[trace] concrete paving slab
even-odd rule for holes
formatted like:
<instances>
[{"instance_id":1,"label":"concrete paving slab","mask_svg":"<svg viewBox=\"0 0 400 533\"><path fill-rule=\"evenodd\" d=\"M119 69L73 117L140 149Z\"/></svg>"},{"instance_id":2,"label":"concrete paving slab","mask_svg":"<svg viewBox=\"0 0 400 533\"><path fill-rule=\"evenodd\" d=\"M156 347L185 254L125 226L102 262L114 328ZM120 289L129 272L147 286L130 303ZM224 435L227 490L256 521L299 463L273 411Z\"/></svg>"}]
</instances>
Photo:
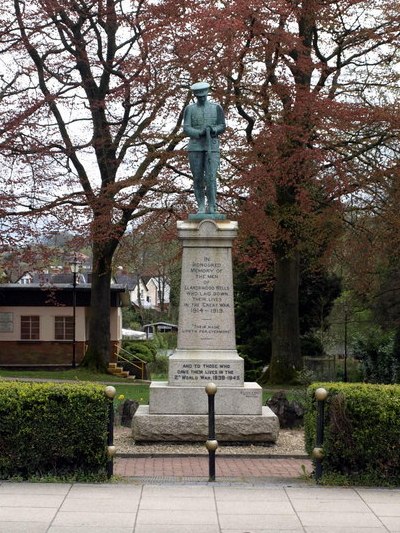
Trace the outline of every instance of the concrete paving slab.
<instances>
[{"instance_id":1,"label":"concrete paving slab","mask_svg":"<svg viewBox=\"0 0 400 533\"><path fill-rule=\"evenodd\" d=\"M216 510L214 498L193 498L189 497L185 498L171 497L164 497L144 495L141 500L140 505L141 509L174 510L212 511Z\"/></svg>"},{"instance_id":2,"label":"concrete paving slab","mask_svg":"<svg viewBox=\"0 0 400 533\"><path fill-rule=\"evenodd\" d=\"M0 532L5 533L47 533L48 529L48 523L39 523L17 522L0 522Z\"/></svg>"},{"instance_id":3,"label":"concrete paving slab","mask_svg":"<svg viewBox=\"0 0 400 533\"><path fill-rule=\"evenodd\" d=\"M385 527L392 533L399 533L400 531L400 518L398 517L381 517L381 520Z\"/></svg>"},{"instance_id":4,"label":"concrete paving slab","mask_svg":"<svg viewBox=\"0 0 400 533\"><path fill-rule=\"evenodd\" d=\"M85 498L108 499L115 497L119 497L123 496L124 498L135 497L140 497L142 490L142 486L134 484L73 484L68 495L69 498Z\"/></svg>"},{"instance_id":5,"label":"concrete paving slab","mask_svg":"<svg viewBox=\"0 0 400 533\"><path fill-rule=\"evenodd\" d=\"M291 500L300 499L311 499L330 500L335 499L342 500L344 499L349 500L359 500L359 496L352 488L320 487L310 486L308 487L289 487L285 490Z\"/></svg>"},{"instance_id":6,"label":"concrete paving slab","mask_svg":"<svg viewBox=\"0 0 400 533\"><path fill-rule=\"evenodd\" d=\"M300 528L292 529L276 529L272 528L252 530L256 533L280 533L284 532L285 533L304 533L304 529L305 528L301 527ZM222 528L221 533L254 533L246 528L245 529L241 528L242 529L223 529Z\"/></svg>"},{"instance_id":7,"label":"concrete paving slab","mask_svg":"<svg viewBox=\"0 0 400 533\"><path fill-rule=\"evenodd\" d=\"M400 490L383 489L326 487L311 486L298 482L265 483L252 481L189 482L183 483L159 481L150 482L87 484L0 483L0 533L194 533L261 533L288 532L319 533L323 530L332 533L400 533Z\"/></svg>"},{"instance_id":8,"label":"concrete paving slab","mask_svg":"<svg viewBox=\"0 0 400 533\"><path fill-rule=\"evenodd\" d=\"M25 494L33 494L37 495L41 494L46 495L58 495L62 494L65 495L69 492L71 485L63 483L38 483L20 482L16 483L10 482L0 482L0 495L5 494L16 494L20 495Z\"/></svg>"},{"instance_id":9,"label":"concrete paving slab","mask_svg":"<svg viewBox=\"0 0 400 533\"><path fill-rule=\"evenodd\" d=\"M0 532L1 530L1 522L9 522L46 523L50 524L50 523L56 515L57 509L53 508L47 508L17 507L6 507L0 506Z\"/></svg>"},{"instance_id":10,"label":"concrete paving slab","mask_svg":"<svg viewBox=\"0 0 400 533\"><path fill-rule=\"evenodd\" d=\"M193 533L193 527L190 525L153 525L137 525L134 533ZM220 533L220 529L218 525L202 525L200 533Z\"/></svg>"},{"instance_id":11,"label":"concrete paving slab","mask_svg":"<svg viewBox=\"0 0 400 533\"><path fill-rule=\"evenodd\" d=\"M288 497L282 489L268 488L264 489L251 487L247 488L221 487L215 487L215 496L217 501L239 501L243 502L248 501L263 501L267 502L272 501L289 501Z\"/></svg>"},{"instance_id":12,"label":"concrete paving slab","mask_svg":"<svg viewBox=\"0 0 400 533\"><path fill-rule=\"evenodd\" d=\"M133 513L137 512L139 504L139 497L131 498L132 499L118 497L117 499L110 499L109 503L103 498L99 499L95 498L86 498L82 499L74 498L68 498L63 504L60 509L61 512L79 512L102 513L106 512L115 513Z\"/></svg>"},{"instance_id":13,"label":"concrete paving slab","mask_svg":"<svg viewBox=\"0 0 400 533\"><path fill-rule=\"evenodd\" d=\"M346 528L344 531L351 527L358 527L360 531L364 528L371 527L379 528L382 524L372 512L366 513L357 513L347 512L343 513L335 512L337 513L325 512L299 512L298 515L301 522L304 527L317 526L326 527L324 528L339 527Z\"/></svg>"},{"instance_id":14,"label":"concrete paving slab","mask_svg":"<svg viewBox=\"0 0 400 533\"><path fill-rule=\"evenodd\" d=\"M132 527L125 528L115 527L110 526L105 528L97 526L51 526L49 530L45 533L133 533Z\"/></svg>"},{"instance_id":15,"label":"concrete paving slab","mask_svg":"<svg viewBox=\"0 0 400 533\"><path fill-rule=\"evenodd\" d=\"M217 515L215 511L186 511L174 510L170 511L166 510L141 510L140 508L137 519L137 525L191 525L194 527L208 525L218 525Z\"/></svg>"},{"instance_id":16,"label":"concrete paving slab","mask_svg":"<svg viewBox=\"0 0 400 533\"><path fill-rule=\"evenodd\" d=\"M219 514L229 514L233 515L248 514L256 514L267 515L274 514L294 515L295 513L291 504L289 501L284 502L278 501L274 501L270 502L266 500L264 501L254 501L256 502L248 501L242 502L238 501L218 502L217 507Z\"/></svg>"},{"instance_id":17,"label":"concrete paving slab","mask_svg":"<svg viewBox=\"0 0 400 533\"><path fill-rule=\"evenodd\" d=\"M400 505L400 490L396 489L379 489L369 488L365 489L361 488L361 489L357 488L356 491L363 500L368 503L386 503L395 502Z\"/></svg>"},{"instance_id":18,"label":"concrete paving slab","mask_svg":"<svg viewBox=\"0 0 400 533\"><path fill-rule=\"evenodd\" d=\"M329 526L329 533L382 533L383 531L388 532L388 531L383 525L380 527L366 527L360 528L357 526L353 527L347 526L345 527L341 526L337 527ZM303 530L307 533L321 533L321 526L315 526L311 527L307 527Z\"/></svg>"},{"instance_id":19,"label":"concrete paving slab","mask_svg":"<svg viewBox=\"0 0 400 533\"><path fill-rule=\"evenodd\" d=\"M381 517L400 517L400 500L399 502L383 503L370 503L368 504L371 510L377 515Z\"/></svg>"},{"instance_id":20,"label":"concrete paving slab","mask_svg":"<svg viewBox=\"0 0 400 533\"><path fill-rule=\"evenodd\" d=\"M27 493L19 494L0 494L0 507L13 507L17 508L21 507L32 508L57 508L61 505L65 498L65 494L46 494L48 495Z\"/></svg>"},{"instance_id":21,"label":"concrete paving slab","mask_svg":"<svg viewBox=\"0 0 400 533\"><path fill-rule=\"evenodd\" d=\"M259 530L271 531L271 529L284 530L302 529L302 525L296 515L270 515L249 515L251 514L234 515L230 514L226 515L219 514L220 526L222 530L231 529L242 532L254 533L252 531L259 533Z\"/></svg>"},{"instance_id":22,"label":"concrete paving slab","mask_svg":"<svg viewBox=\"0 0 400 533\"><path fill-rule=\"evenodd\" d=\"M354 513L366 513L370 512L370 509L361 499L357 500L353 499L347 500L330 499L292 499L292 505L297 512L312 512L319 513L323 512L336 513L345 513L349 512Z\"/></svg>"},{"instance_id":23,"label":"concrete paving slab","mask_svg":"<svg viewBox=\"0 0 400 533\"><path fill-rule=\"evenodd\" d=\"M66 512L60 511L55 518L53 524L55 526L64 526L85 527L89 526L123 528L133 528L136 520L136 512L131 513L113 512L109 512L103 511L102 513L98 512ZM113 502L111 502L105 507L108 509L112 506L115 508L118 504L117 499Z\"/></svg>"},{"instance_id":24,"label":"concrete paving slab","mask_svg":"<svg viewBox=\"0 0 400 533\"><path fill-rule=\"evenodd\" d=\"M148 495L165 496L166 492L166 487L168 487L167 491L168 497L179 498L190 498L194 497L199 498L214 498L213 486L207 485L201 485L185 484L183 485L176 485L172 484L164 485L153 485L145 484L143 487L143 497Z\"/></svg>"}]
</instances>

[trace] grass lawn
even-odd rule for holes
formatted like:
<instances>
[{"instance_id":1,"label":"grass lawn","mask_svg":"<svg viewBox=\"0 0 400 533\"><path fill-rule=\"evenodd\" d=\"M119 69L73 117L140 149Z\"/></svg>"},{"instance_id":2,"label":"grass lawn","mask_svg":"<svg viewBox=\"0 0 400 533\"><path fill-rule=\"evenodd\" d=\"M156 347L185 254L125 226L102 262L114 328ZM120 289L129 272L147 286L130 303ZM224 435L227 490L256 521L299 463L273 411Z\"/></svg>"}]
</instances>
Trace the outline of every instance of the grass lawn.
<instances>
[{"instance_id":1,"label":"grass lawn","mask_svg":"<svg viewBox=\"0 0 400 533\"><path fill-rule=\"evenodd\" d=\"M78 367L74 369L62 370L16 370L0 369L0 377L13 378L29 378L38 379L61 380L104 382L110 383L115 382L121 382L121 378L105 373L94 373L85 368Z\"/></svg>"},{"instance_id":2,"label":"grass lawn","mask_svg":"<svg viewBox=\"0 0 400 533\"><path fill-rule=\"evenodd\" d=\"M84 381L101 382L107 385L114 385L117 391L116 398L117 403L123 401L122 396L126 399L136 400L141 404L149 404L149 384L140 382L124 380L109 374L95 373L91 372L87 369L79 367L75 369L61 370L12 370L0 369L0 378L11 378L61 380L70 380L78 382ZM263 389L262 403L264 404L274 393L280 390L285 390L289 400L299 397L304 391L304 387L292 387L278 386ZM167 380L166 376L154 376L154 380Z\"/></svg>"}]
</instances>

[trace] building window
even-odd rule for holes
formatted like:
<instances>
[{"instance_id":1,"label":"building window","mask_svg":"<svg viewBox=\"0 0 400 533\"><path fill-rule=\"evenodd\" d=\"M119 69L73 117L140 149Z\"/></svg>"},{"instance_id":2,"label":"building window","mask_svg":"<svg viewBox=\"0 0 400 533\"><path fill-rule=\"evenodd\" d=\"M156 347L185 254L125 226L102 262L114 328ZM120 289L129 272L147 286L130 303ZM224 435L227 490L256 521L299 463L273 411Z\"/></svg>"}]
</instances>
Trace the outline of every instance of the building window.
<instances>
[{"instance_id":1,"label":"building window","mask_svg":"<svg viewBox=\"0 0 400 533\"><path fill-rule=\"evenodd\" d=\"M0 312L0 333L4 333L13 332L13 313L11 312Z\"/></svg>"},{"instance_id":2,"label":"building window","mask_svg":"<svg viewBox=\"0 0 400 533\"><path fill-rule=\"evenodd\" d=\"M21 339L28 340L39 340L40 336L40 316L21 316Z\"/></svg>"},{"instance_id":3,"label":"building window","mask_svg":"<svg viewBox=\"0 0 400 533\"><path fill-rule=\"evenodd\" d=\"M55 340L73 340L74 335L74 331L73 316L56 316L55 319Z\"/></svg>"}]
</instances>

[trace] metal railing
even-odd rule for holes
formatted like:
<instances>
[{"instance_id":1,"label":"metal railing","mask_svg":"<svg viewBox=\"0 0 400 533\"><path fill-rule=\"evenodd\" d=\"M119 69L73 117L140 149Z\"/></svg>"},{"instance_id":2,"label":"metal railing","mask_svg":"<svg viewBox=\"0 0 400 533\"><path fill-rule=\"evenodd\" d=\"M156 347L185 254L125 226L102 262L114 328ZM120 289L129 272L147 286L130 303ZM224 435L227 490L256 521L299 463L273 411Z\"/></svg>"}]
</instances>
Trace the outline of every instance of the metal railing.
<instances>
[{"instance_id":1,"label":"metal railing","mask_svg":"<svg viewBox=\"0 0 400 533\"><path fill-rule=\"evenodd\" d=\"M135 356L128 351L123 348L117 346L116 344L115 347L119 350L117 354L117 362L122 361L129 365L140 373L140 379L145 379L146 371L146 366L147 362L137 356ZM133 358L135 360L128 359L121 354L121 351ZM136 371L135 374L136 376Z\"/></svg>"}]
</instances>

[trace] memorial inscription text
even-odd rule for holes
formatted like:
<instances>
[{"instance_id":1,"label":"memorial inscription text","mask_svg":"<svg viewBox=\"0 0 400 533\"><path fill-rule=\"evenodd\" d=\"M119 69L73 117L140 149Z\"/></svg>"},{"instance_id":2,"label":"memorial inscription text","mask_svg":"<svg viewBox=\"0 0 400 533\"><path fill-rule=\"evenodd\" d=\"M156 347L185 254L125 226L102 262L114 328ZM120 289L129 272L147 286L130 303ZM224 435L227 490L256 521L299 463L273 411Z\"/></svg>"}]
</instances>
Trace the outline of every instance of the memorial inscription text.
<instances>
[{"instance_id":1,"label":"memorial inscription text","mask_svg":"<svg viewBox=\"0 0 400 533\"><path fill-rule=\"evenodd\" d=\"M174 379L190 382L201 381L213 381L217 382L226 381L233 383L240 381L240 377L232 367L230 363L194 362L187 362L180 365L176 372Z\"/></svg>"},{"instance_id":2,"label":"memorial inscription text","mask_svg":"<svg viewBox=\"0 0 400 533\"><path fill-rule=\"evenodd\" d=\"M226 283L224 283L224 270L221 262L212 261L209 257L205 256L202 260L193 260L190 266L190 278L191 282L183 285L183 311L190 314L191 318L190 322L191 326L187 323L182 333L187 334L199 334L203 337L209 338L232 333L232 328L224 326L231 322L225 320L225 313L232 313L232 288Z\"/></svg>"}]
</instances>

